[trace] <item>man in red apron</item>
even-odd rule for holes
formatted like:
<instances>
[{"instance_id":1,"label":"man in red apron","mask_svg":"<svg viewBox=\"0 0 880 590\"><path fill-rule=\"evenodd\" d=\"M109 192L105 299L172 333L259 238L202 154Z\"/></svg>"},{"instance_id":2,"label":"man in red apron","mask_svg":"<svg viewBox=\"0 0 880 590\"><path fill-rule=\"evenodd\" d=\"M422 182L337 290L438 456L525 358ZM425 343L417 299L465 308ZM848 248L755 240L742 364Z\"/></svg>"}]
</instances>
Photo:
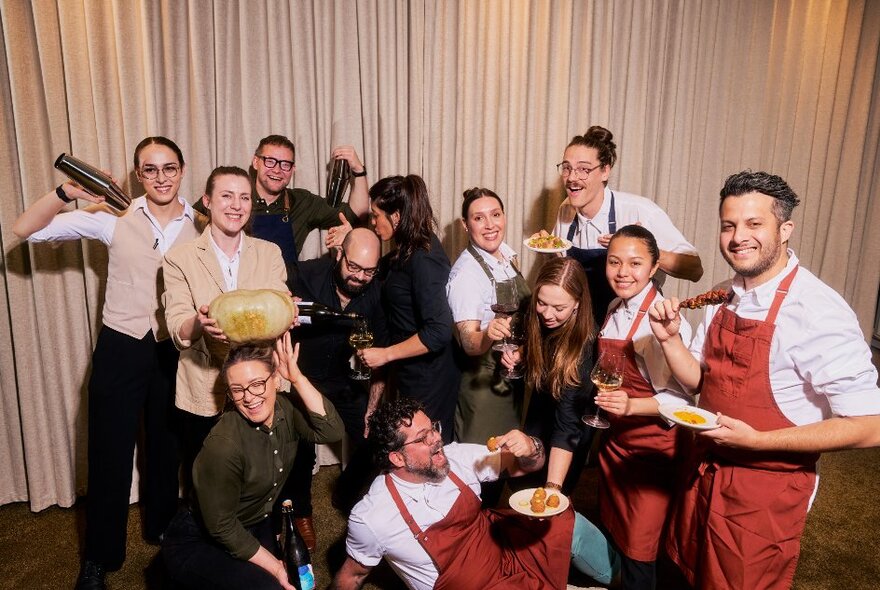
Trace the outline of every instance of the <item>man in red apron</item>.
<instances>
[{"instance_id":1,"label":"man in red apron","mask_svg":"<svg viewBox=\"0 0 880 590\"><path fill-rule=\"evenodd\" d=\"M618 564L600 531L570 509L550 518L536 519L508 511L480 510L480 482L537 471L546 460L542 442L515 429L497 438L501 451L491 452L483 445L453 443L443 447L438 422L432 423L415 400L403 399L381 406L370 418L370 439L384 474L377 477L366 497L352 510L346 547L349 556L334 580L333 588L345 589L360 588L369 572L384 557L411 589L565 589L570 561L587 574L606 583L612 578Z\"/></svg>"},{"instance_id":2,"label":"man in red apron","mask_svg":"<svg viewBox=\"0 0 880 590\"><path fill-rule=\"evenodd\" d=\"M786 246L793 229L790 213L800 200L782 178L762 172L744 171L728 178L721 192L721 253L735 272L725 304L709 307L688 351L676 335L680 319L677 299L663 301L651 310L651 324L676 378L686 387L700 391L700 406L718 414L719 428L697 435L688 456L683 488L671 513L666 549L693 587L718 589L789 589L795 571L806 515L817 484L816 463L822 451L876 445L872 432L880 428L880 392L870 354L855 315L838 294L797 263L797 257Z\"/></svg>"}]
</instances>

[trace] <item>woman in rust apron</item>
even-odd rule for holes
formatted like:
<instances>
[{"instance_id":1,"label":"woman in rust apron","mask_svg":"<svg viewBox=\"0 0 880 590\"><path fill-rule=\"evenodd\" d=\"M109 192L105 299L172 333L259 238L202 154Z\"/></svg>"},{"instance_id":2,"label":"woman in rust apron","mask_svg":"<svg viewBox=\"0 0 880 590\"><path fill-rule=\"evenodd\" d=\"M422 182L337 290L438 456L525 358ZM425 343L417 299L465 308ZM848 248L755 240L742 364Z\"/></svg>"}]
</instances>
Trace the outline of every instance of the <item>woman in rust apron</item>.
<instances>
[{"instance_id":1,"label":"woman in rust apron","mask_svg":"<svg viewBox=\"0 0 880 590\"><path fill-rule=\"evenodd\" d=\"M672 512L667 547L670 555L695 588L719 590L746 588L785 589L791 587L810 498L815 488L818 454L749 451L722 447L698 436L689 458L687 488ZM699 406L741 420L762 431L795 426L776 405L770 382L769 359L776 318L798 269L796 265L778 286L773 302L764 321L742 318L722 304L710 324L703 349L705 366Z\"/></svg>"},{"instance_id":2,"label":"woman in rust apron","mask_svg":"<svg viewBox=\"0 0 880 590\"><path fill-rule=\"evenodd\" d=\"M652 334L646 315L649 308L661 296L651 280L658 268L659 249L653 235L641 226L630 225L622 228L612 238L608 248L607 281L619 298L613 301L598 340L598 354L615 352L626 356L622 390L597 394L597 405L607 412L611 425L604 438L599 455L600 469L599 498L601 523L622 555L622 586L628 590L655 588L655 562L674 487L676 438L681 429L672 429L657 416L660 402L684 405L691 400L672 376L659 345ZM690 328L684 322L681 334L685 344L690 340Z\"/></svg>"}]
</instances>

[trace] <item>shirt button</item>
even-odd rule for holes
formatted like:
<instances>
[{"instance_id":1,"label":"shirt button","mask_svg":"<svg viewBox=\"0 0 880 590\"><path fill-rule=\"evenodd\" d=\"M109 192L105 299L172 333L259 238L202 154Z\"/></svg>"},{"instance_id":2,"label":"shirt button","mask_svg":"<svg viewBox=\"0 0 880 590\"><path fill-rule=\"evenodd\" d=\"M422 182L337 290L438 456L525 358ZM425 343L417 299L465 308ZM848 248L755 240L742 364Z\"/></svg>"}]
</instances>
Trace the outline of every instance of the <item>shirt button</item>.
<instances>
[{"instance_id":1,"label":"shirt button","mask_svg":"<svg viewBox=\"0 0 880 590\"><path fill-rule=\"evenodd\" d=\"M278 454L278 450L277 449L272 452L277 455Z\"/></svg>"},{"instance_id":2,"label":"shirt button","mask_svg":"<svg viewBox=\"0 0 880 590\"><path fill-rule=\"evenodd\" d=\"M277 482L273 482L273 487L277 487Z\"/></svg>"},{"instance_id":3,"label":"shirt button","mask_svg":"<svg viewBox=\"0 0 880 590\"><path fill-rule=\"evenodd\" d=\"M279 472L283 472L283 468L279 468Z\"/></svg>"}]
</instances>

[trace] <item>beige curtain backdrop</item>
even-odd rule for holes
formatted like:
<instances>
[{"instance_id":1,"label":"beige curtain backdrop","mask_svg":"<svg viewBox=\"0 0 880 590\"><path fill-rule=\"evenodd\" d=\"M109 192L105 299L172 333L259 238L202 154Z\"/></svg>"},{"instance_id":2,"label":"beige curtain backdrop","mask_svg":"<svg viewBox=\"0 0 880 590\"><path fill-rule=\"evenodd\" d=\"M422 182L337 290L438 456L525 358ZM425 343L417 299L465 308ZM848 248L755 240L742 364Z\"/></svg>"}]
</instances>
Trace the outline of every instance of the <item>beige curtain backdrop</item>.
<instances>
[{"instance_id":1,"label":"beige curtain backdrop","mask_svg":"<svg viewBox=\"0 0 880 590\"><path fill-rule=\"evenodd\" d=\"M188 161L182 194L196 200L209 171L218 164L246 165L259 138L272 132L289 135L297 144L297 185L321 193L331 146L352 143L363 157L372 182L385 175L415 173L425 176L447 253L454 259L465 244L457 219L463 189L477 185L493 188L507 200L509 241L530 268L539 260L520 245L524 236L551 225L562 194L555 168L570 137L597 123L614 131L620 157L610 186L650 197L660 204L701 252L706 273L698 284L667 282L670 294L694 294L729 276L728 268L717 252L717 193L726 175L748 167L782 174L802 197L793 244L803 263L851 302L867 334L873 325L880 275L880 188L880 68L880 3L872 0L708 0L704 1L472 0L275 1L241 0L0 0L0 200L0 239L3 247L0 375L0 502L29 501L33 509L72 504L85 485L86 391L93 342L99 326L107 252L98 244L26 245L13 236L10 226L24 208L63 180L51 164L64 151L111 170L137 195L131 168L132 148L146 135L163 134L179 142ZM305 253L318 255L321 241L315 233Z\"/></svg>"}]
</instances>

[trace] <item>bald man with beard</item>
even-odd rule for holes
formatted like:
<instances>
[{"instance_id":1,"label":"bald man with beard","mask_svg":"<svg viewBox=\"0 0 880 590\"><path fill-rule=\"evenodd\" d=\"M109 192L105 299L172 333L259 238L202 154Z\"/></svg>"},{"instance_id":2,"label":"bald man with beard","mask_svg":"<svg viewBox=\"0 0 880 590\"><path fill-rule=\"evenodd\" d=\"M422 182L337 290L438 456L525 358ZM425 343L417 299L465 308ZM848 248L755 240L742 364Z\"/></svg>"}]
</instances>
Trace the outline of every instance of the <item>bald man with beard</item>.
<instances>
[{"instance_id":1,"label":"bald man with beard","mask_svg":"<svg viewBox=\"0 0 880 590\"><path fill-rule=\"evenodd\" d=\"M332 401L343 420L350 443L351 457L337 484L333 503L346 514L360 497L373 475L368 456L363 456L367 419L378 404L385 388L381 369L373 372L372 381L358 381L350 378L352 349L347 341L354 324L348 319L317 320L316 325L300 325L292 331L293 338L300 343L299 365L301 370L322 394ZM320 303L334 310L357 313L366 319L377 346L388 345L388 336L384 313L381 306L379 283L375 279L381 254L381 244L375 233L366 228L355 228L346 235L341 247L318 259L299 262L298 269L290 268L289 289L300 300ZM311 485L315 454L315 445L304 442L300 444L291 476L279 499L289 498L293 501L295 521L310 550L314 550L316 538L312 522Z\"/></svg>"}]
</instances>

